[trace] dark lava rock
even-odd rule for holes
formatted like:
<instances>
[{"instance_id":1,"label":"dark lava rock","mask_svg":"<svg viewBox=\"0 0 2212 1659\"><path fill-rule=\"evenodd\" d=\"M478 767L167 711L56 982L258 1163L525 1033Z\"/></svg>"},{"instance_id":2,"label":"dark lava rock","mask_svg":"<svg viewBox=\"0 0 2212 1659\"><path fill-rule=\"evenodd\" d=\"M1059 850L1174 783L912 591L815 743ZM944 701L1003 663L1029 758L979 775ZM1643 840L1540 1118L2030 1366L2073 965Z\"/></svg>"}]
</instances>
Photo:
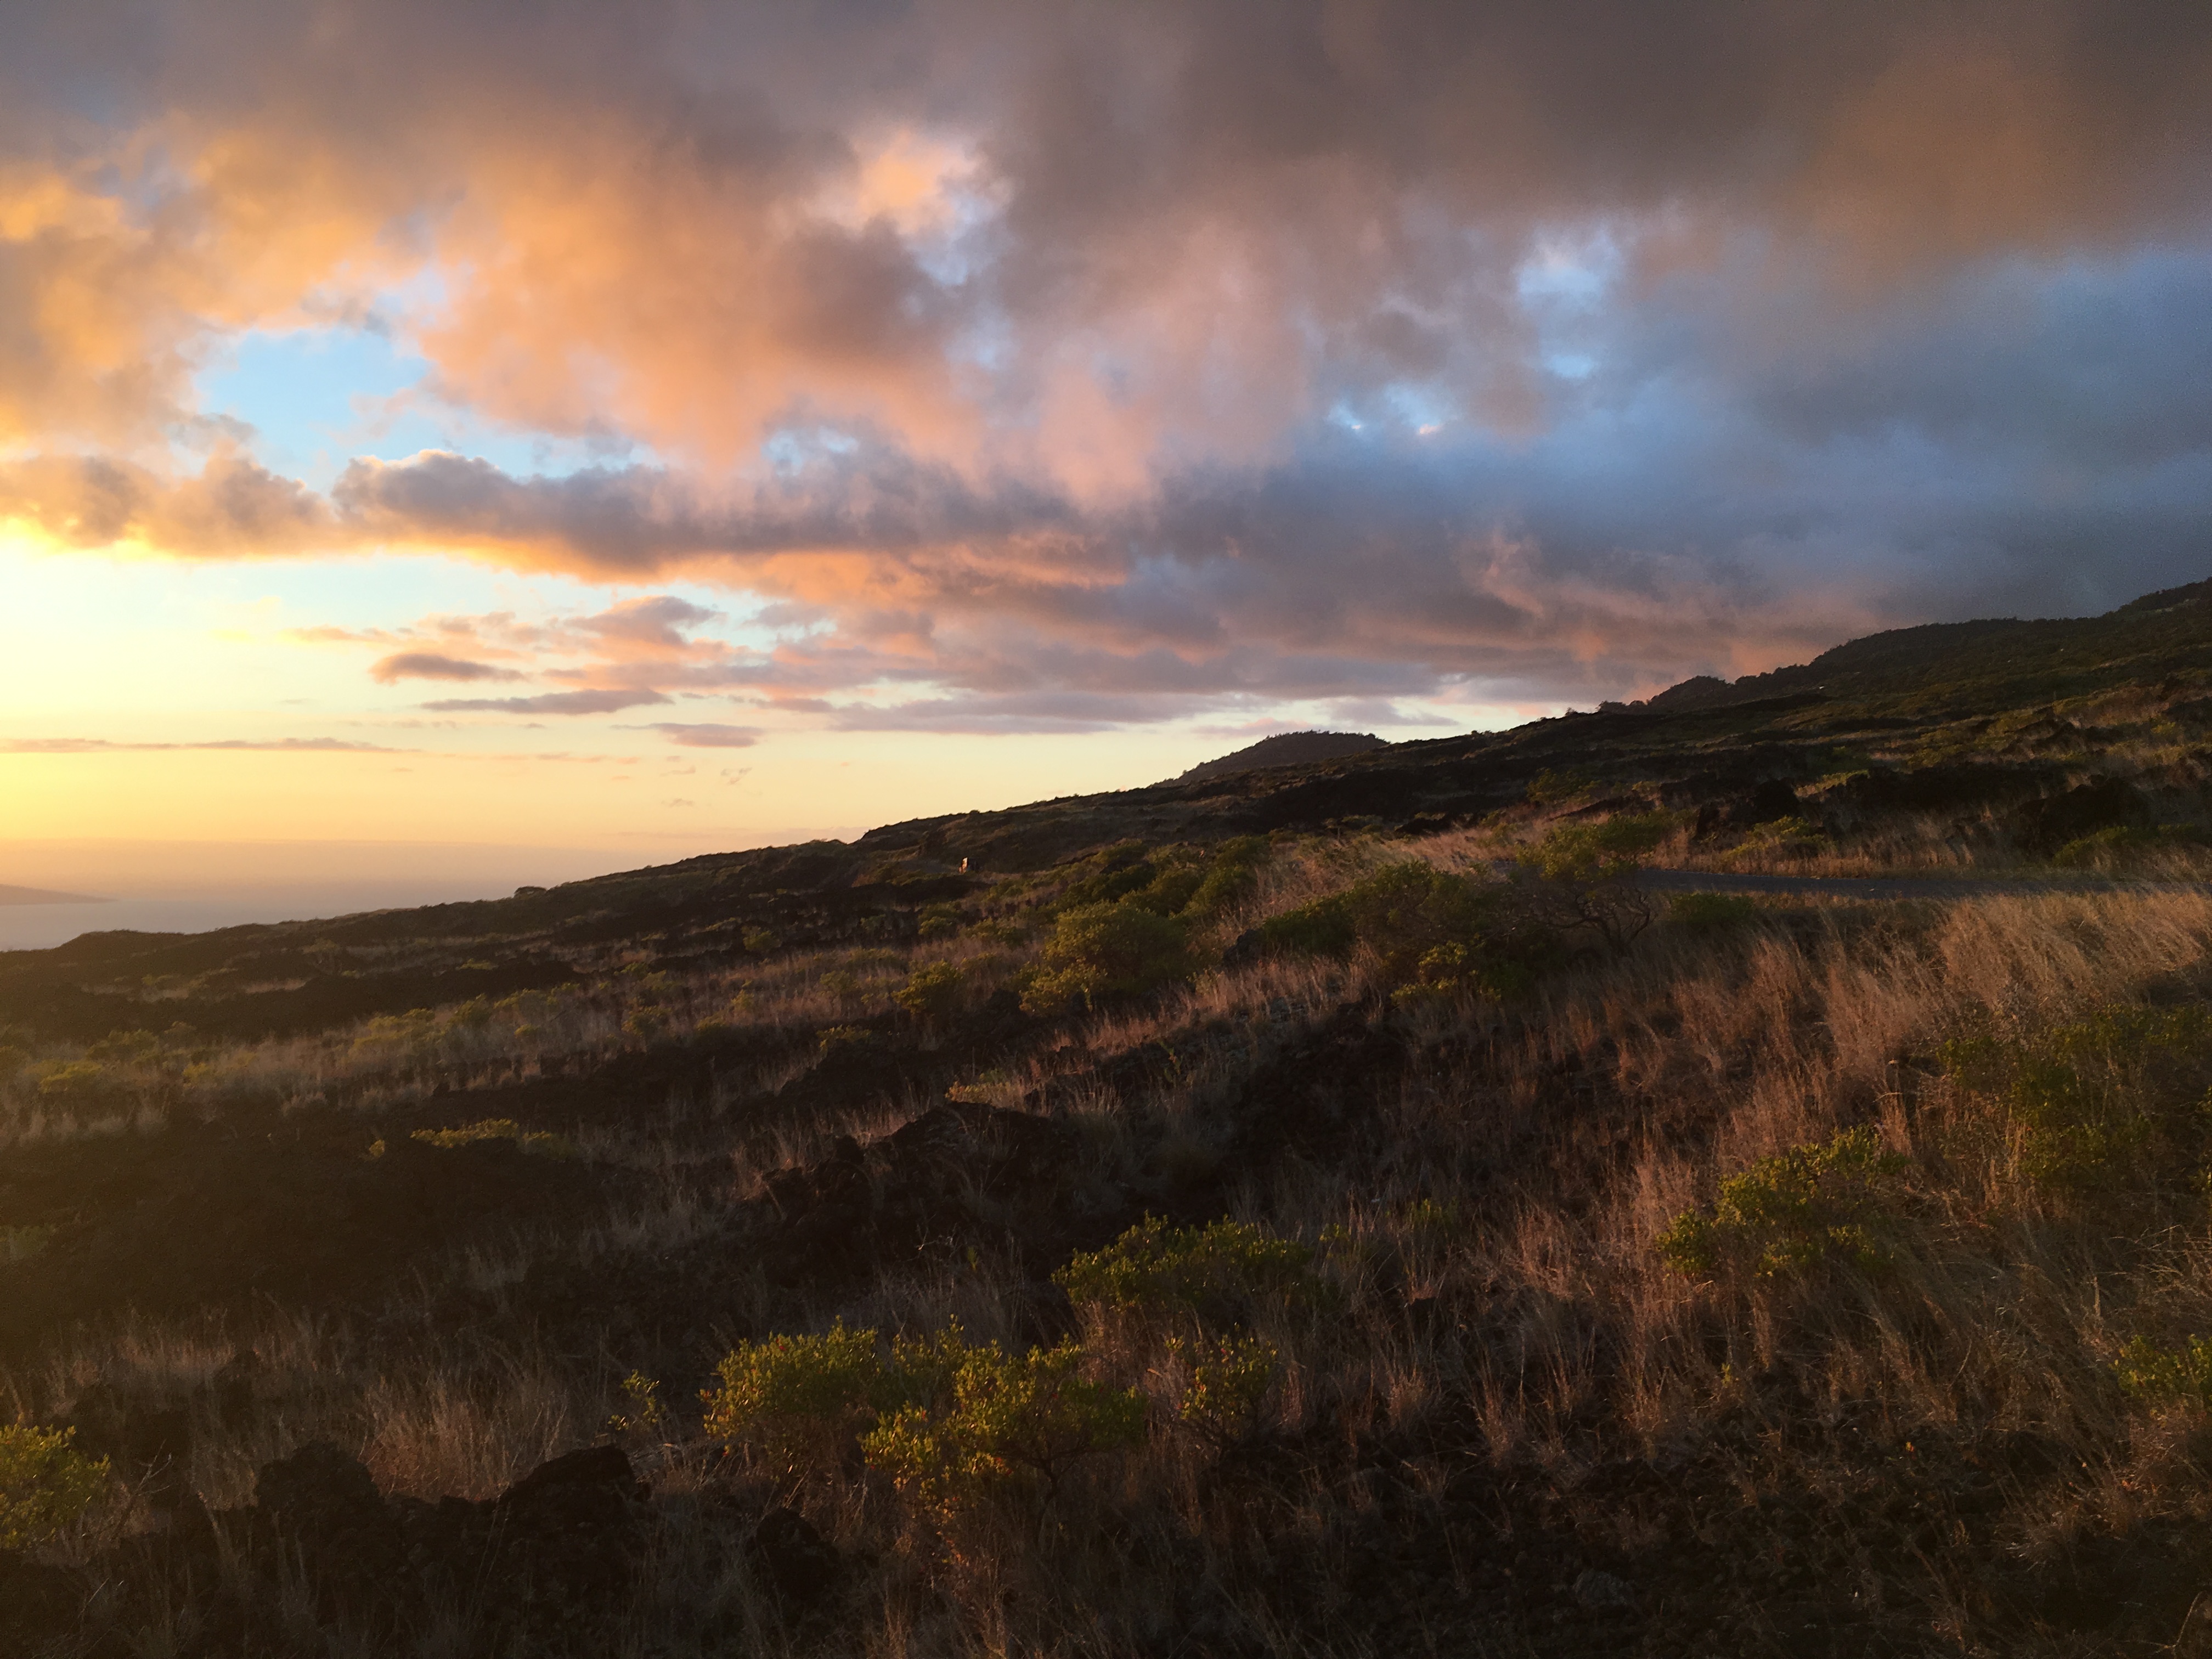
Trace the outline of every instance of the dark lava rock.
<instances>
[{"instance_id":1,"label":"dark lava rock","mask_svg":"<svg viewBox=\"0 0 2212 1659\"><path fill-rule=\"evenodd\" d=\"M364 1613L392 1603L393 1590L406 1565L404 1541L397 1518L361 1462L329 1442L316 1442L261 1467L257 1481L257 1506L283 1545L295 1553L301 1570L316 1589L319 1605L327 1613Z\"/></svg>"},{"instance_id":2,"label":"dark lava rock","mask_svg":"<svg viewBox=\"0 0 2212 1659\"><path fill-rule=\"evenodd\" d=\"M1572 1592L1576 1601L1586 1610L1606 1613L1633 1613L1638 1603L1633 1587L1618 1576L1593 1568L1585 1570L1573 1581Z\"/></svg>"},{"instance_id":3,"label":"dark lava rock","mask_svg":"<svg viewBox=\"0 0 2212 1659\"><path fill-rule=\"evenodd\" d=\"M744 1549L755 1577L787 1607L806 1607L818 1604L832 1595L842 1582L845 1564L841 1553L804 1516L787 1507L778 1507L763 1516L748 1540Z\"/></svg>"},{"instance_id":4,"label":"dark lava rock","mask_svg":"<svg viewBox=\"0 0 2212 1659\"><path fill-rule=\"evenodd\" d=\"M1796 816L1800 807L1796 792L1787 781L1771 777L1760 782L1755 788L1730 808L1726 819L1732 827L1746 828Z\"/></svg>"},{"instance_id":5,"label":"dark lava rock","mask_svg":"<svg viewBox=\"0 0 2212 1659\"><path fill-rule=\"evenodd\" d=\"M74 1402L70 1420L77 1431L77 1446L88 1455L103 1456L156 1508L171 1508L185 1496L179 1470L190 1452L192 1436L188 1412L168 1400L135 1398L100 1382L82 1389Z\"/></svg>"},{"instance_id":6,"label":"dark lava rock","mask_svg":"<svg viewBox=\"0 0 2212 1659\"><path fill-rule=\"evenodd\" d=\"M18 1552L0 1549L0 1652L31 1652L39 1644L52 1642L71 1632L88 1587L65 1569L40 1564Z\"/></svg>"},{"instance_id":7,"label":"dark lava rock","mask_svg":"<svg viewBox=\"0 0 2212 1659\"><path fill-rule=\"evenodd\" d=\"M770 1177L767 1192L775 1216L759 1252L772 1284L820 1288L862 1279L884 1264L972 1246L1016 1247L1041 1258L1065 1251L1061 1241L1073 1218L1070 1198L1079 1172L1079 1140L1072 1127L1042 1117L966 1103L937 1108L864 1149L850 1137L840 1138L823 1161Z\"/></svg>"},{"instance_id":8,"label":"dark lava rock","mask_svg":"<svg viewBox=\"0 0 2212 1659\"><path fill-rule=\"evenodd\" d=\"M2067 842L2108 828L2148 825L2153 817L2149 803L2139 789L2124 781L2108 778L2073 788L2062 794L2034 803L2022 810L2020 820L2023 839L2031 846L2045 851L2055 850Z\"/></svg>"}]
</instances>

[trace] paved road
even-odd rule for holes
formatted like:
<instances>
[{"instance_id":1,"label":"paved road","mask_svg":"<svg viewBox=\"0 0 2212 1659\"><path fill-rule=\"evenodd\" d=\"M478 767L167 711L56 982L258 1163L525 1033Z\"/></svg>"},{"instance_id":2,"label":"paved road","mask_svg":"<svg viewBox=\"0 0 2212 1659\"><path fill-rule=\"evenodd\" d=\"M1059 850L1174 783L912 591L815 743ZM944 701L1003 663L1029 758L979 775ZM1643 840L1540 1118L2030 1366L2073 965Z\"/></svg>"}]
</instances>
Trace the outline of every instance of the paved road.
<instances>
[{"instance_id":1,"label":"paved road","mask_svg":"<svg viewBox=\"0 0 2212 1659\"><path fill-rule=\"evenodd\" d=\"M1736 893L1817 893L1868 899L1955 899L2006 895L2121 892L2212 892L2212 884L2178 882L2123 882L2099 877L2050 876L1961 878L1863 878L1716 872L1680 870L1644 870L1638 878L1641 885L1663 891L1698 890Z\"/></svg>"}]
</instances>

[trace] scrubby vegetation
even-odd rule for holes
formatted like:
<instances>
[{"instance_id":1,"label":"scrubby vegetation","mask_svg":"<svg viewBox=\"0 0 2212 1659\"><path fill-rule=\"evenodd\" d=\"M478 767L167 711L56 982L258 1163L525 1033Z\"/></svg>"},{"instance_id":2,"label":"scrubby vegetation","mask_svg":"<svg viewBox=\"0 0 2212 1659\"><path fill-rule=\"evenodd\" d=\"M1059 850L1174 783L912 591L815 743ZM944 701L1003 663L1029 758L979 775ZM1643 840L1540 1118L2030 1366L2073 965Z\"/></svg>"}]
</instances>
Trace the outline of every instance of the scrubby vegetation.
<instances>
[{"instance_id":1,"label":"scrubby vegetation","mask_svg":"<svg viewBox=\"0 0 2212 1659\"><path fill-rule=\"evenodd\" d=\"M1399 1654L2190 1653L2212 1565L2212 893L2112 877L2190 874L2204 813L2203 612L2172 605L2127 620L2130 668L2068 635L2026 695L2021 641L1902 659L1895 640L1848 647L1813 681L1718 687L1507 734L881 831L856 845L771 849L472 905L189 939L94 938L0 969L0 1650L13 1655ZM1936 889L1818 891L1807 875L1883 867L1972 874ZM1652 865L1711 872L1708 891L1656 886ZM1796 884L1731 893L1728 870Z\"/></svg>"}]
</instances>

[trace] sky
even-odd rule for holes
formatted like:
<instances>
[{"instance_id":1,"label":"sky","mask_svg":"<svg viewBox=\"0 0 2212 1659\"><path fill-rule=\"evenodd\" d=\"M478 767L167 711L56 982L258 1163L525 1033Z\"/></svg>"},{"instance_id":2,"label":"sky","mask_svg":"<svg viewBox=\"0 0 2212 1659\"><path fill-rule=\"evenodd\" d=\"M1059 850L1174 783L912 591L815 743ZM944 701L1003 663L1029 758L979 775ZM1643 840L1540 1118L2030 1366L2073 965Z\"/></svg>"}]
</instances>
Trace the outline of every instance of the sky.
<instances>
[{"instance_id":1,"label":"sky","mask_svg":"<svg viewBox=\"0 0 2212 1659\"><path fill-rule=\"evenodd\" d=\"M230 882L242 844L319 848L334 873L386 846L391 869L452 872L461 845L607 868L1156 780L1273 731L1318 726L1403 739L1492 728L1709 673L1755 672L1876 629L1979 615L2081 615L2212 573L2212 11L2196 0L1857 4L1258 0L726 4L690 0L84 0L0 11L0 882L169 869Z\"/></svg>"}]
</instances>

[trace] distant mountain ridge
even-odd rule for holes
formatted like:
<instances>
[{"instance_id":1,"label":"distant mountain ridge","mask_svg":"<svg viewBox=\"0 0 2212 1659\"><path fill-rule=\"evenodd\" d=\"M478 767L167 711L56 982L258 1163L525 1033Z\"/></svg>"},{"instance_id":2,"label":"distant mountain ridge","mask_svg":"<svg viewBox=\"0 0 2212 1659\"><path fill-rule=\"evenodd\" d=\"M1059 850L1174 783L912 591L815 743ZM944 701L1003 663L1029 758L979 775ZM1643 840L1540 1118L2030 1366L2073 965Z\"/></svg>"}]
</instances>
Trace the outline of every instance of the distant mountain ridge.
<instances>
[{"instance_id":1,"label":"distant mountain ridge","mask_svg":"<svg viewBox=\"0 0 2212 1659\"><path fill-rule=\"evenodd\" d=\"M1201 782L1260 768L1303 764L1342 757L1389 746L1376 735L1310 730L1274 734L1245 748L1202 763L1167 781L1174 783Z\"/></svg>"}]
</instances>

